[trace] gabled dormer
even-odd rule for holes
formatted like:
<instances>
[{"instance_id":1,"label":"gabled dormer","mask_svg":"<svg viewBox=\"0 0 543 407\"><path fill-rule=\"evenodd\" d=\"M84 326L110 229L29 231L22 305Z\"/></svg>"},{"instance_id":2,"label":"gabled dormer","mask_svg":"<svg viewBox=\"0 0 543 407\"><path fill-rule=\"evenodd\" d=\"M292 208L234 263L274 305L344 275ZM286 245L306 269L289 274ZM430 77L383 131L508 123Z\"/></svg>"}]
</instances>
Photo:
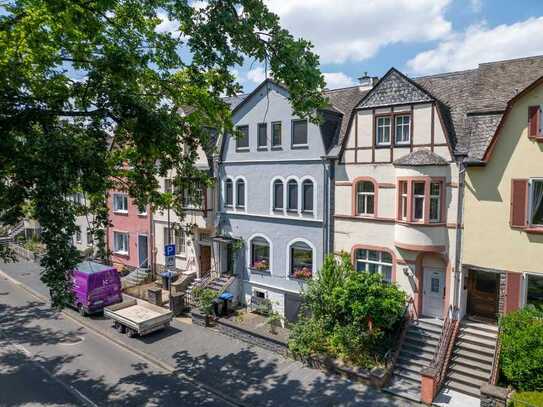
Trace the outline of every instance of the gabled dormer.
<instances>
[{"instance_id":1,"label":"gabled dormer","mask_svg":"<svg viewBox=\"0 0 543 407\"><path fill-rule=\"evenodd\" d=\"M423 149L440 156L449 162L453 161L452 147L449 142L446 125L440 109L440 102L429 92L420 85L392 67L366 95L360 102L355 109L350 128L343 148L342 163L347 164L361 164L392 163L397 159L418 150Z\"/></svg>"}]
</instances>

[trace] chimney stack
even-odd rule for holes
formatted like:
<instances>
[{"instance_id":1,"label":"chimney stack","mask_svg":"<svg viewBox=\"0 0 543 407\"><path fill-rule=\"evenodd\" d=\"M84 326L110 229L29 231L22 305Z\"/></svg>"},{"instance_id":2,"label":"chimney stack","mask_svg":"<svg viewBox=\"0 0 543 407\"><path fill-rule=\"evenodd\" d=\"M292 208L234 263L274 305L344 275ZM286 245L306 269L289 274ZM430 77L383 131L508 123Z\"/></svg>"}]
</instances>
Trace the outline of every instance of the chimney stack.
<instances>
[{"instance_id":1,"label":"chimney stack","mask_svg":"<svg viewBox=\"0 0 543 407\"><path fill-rule=\"evenodd\" d=\"M368 76L368 72L364 72L362 76L358 78L360 90L364 91L366 90L370 90L377 83L378 79L378 77L374 77Z\"/></svg>"}]
</instances>

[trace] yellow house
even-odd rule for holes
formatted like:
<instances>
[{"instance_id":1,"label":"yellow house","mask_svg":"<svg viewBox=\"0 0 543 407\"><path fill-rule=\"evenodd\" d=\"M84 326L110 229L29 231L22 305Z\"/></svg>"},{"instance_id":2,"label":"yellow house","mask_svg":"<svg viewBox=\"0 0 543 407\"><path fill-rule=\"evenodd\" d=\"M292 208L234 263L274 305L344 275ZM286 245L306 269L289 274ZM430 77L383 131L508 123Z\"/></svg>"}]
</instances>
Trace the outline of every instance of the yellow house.
<instances>
[{"instance_id":1,"label":"yellow house","mask_svg":"<svg viewBox=\"0 0 543 407\"><path fill-rule=\"evenodd\" d=\"M498 316L528 304L543 304L543 136L541 115L543 103L543 68L540 64L528 66L523 79L527 86L517 88L517 94L510 98L503 113L490 113L498 116L497 126L492 136L484 146L480 159L472 157L467 160L465 180L463 258L463 285L460 289L463 309L468 316L494 319Z\"/></svg>"}]
</instances>

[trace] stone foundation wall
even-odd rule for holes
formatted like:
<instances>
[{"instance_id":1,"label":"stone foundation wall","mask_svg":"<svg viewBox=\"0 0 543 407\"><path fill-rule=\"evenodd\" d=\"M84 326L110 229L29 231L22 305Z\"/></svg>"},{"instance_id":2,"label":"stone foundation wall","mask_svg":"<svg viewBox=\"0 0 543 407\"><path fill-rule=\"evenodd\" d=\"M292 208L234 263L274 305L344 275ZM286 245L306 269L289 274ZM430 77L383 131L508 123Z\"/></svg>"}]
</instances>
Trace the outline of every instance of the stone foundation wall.
<instances>
[{"instance_id":1,"label":"stone foundation wall","mask_svg":"<svg viewBox=\"0 0 543 407\"><path fill-rule=\"evenodd\" d=\"M509 393L508 389L501 387L496 386L489 384L482 384L480 390L481 390L480 407L506 407Z\"/></svg>"}]
</instances>

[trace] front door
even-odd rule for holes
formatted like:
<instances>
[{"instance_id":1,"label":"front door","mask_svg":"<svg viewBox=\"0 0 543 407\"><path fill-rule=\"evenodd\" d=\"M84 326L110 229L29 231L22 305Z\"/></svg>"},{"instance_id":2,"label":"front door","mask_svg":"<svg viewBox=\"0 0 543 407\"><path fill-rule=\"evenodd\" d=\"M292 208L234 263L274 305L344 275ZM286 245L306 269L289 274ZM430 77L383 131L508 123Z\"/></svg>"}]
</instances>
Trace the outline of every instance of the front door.
<instances>
[{"instance_id":1,"label":"front door","mask_svg":"<svg viewBox=\"0 0 543 407\"><path fill-rule=\"evenodd\" d=\"M211 265L211 247L206 245L201 245L200 248L200 254L199 258L200 272L201 277L208 275L210 273Z\"/></svg>"},{"instance_id":2,"label":"front door","mask_svg":"<svg viewBox=\"0 0 543 407\"><path fill-rule=\"evenodd\" d=\"M422 314L431 317L442 318L443 312L443 300L445 293L444 274L443 270L434 268L424 268L423 295L423 305Z\"/></svg>"},{"instance_id":3,"label":"front door","mask_svg":"<svg viewBox=\"0 0 543 407\"><path fill-rule=\"evenodd\" d=\"M148 267L148 239L147 235L138 235L138 260L139 267L146 268Z\"/></svg>"},{"instance_id":4,"label":"front door","mask_svg":"<svg viewBox=\"0 0 543 407\"><path fill-rule=\"evenodd\" d=\"M497 273L488 272L477 270L470 270L468 278L468 313L471 317L496 320L498 313L498 301L499 281L500 275Z\"/></svg>"}]
</instances>

